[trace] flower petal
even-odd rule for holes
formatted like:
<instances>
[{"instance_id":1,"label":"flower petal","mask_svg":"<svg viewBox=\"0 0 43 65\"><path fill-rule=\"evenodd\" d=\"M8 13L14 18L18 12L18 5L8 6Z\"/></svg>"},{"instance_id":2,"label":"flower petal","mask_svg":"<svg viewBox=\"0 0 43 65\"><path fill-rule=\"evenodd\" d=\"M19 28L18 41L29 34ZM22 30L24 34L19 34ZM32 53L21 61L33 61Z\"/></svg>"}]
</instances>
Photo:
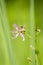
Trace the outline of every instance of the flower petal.
<instances>
[{"instance_id":1,"label":"flower petal","mask_svg":"<svg viewBox=\"0 0 43 65\"><path fill-rule=\"evenodd\" d=\"M19 34L18 32L17 34L13 34L13 35L12 39L17 38Z\"/></svg>"},{"instance_id":2,"label":"flower petal","mask_svg":"<svg viewBox=\"0 0 43 65\"><path fill-rule=\"evenodd\" d=\"M18 30L18 26L15 24L13 24L13 27L17 28L15 29Z\"/></svg>"},{"instance_id":3,"label":"flower petal","mask_svg":"<svg viewBox=\"0 0 43 65\"><path fill-rule=\"evenodd\" d=\"M16 35L15 33L15 38L17 38L19 34L18 32Z\"/></svg>"},{"instance_id":4,"label":"flower petal","mask_svg":"<svg viewBox=\"0 0 43 65\"><path fill-rule=\"evenodd\" d=\"M23 41L25 40L24 36L21 32L20 35L22 37Z\"/></svg>"}]
</instances>

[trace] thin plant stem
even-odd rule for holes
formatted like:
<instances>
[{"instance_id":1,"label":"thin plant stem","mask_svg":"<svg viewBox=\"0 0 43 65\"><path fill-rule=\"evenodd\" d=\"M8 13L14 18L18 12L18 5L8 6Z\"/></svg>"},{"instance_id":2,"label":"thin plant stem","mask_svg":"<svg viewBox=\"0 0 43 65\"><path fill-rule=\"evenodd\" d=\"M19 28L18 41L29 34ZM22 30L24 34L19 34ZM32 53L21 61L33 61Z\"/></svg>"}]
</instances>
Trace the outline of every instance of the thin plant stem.
<instances>
[{"instance_id":1,"label":"thin plant stem","mask_svg":"<svg viewBox=\"0 0 43 65\"><path fill-rule=\"evenodd\" d=\"M40 53L37 45L37 37L39 36L37 34L38 32L36 31L36 35L35 36L36 38L35 38L35 45L37 50L36 51L38 51L35 53L37 57L36 63L38 59L38 64L41 65L41 60L40 60L39 53ZM38 39L39 40L39 39ZM37 53L38 52L38 53ZM36 64L35 64L36 65Z\"/></svg>"},{"instance_id":2,"label":"thin plant stem","mask_svg":"<svg viewBox=\"0 0 43 65\"><path fill-rule=\"evenodd\" d=\"M30 34L32 38L30 38L30 44L34 46L35 48L35 26L34 13L34 0L30 0ZM31 49L30 52L30 54L32 58L32 64L30 65L35 65L35 51Z\"/></svg>"},{"instance_id":3,"label":"thin plant stem","mask_svg":"<svg viewBox=\"0 0 43 65\"><path fill-rule=\"evenodd\" d=\"M1 13L0 11L1 17L1 22L3 30L4 35L5 37L6 43L5 43L7 47L9 57L11 64L9 65L14 65L16 63L13 61L16 61L14 58L13 52L11 44L10 35L9 30L9 26L8 21L6 15L6 10L5 12L6 8L5 10L4 0L0 0L1 4Z\"/></svg>"}]
</instances>

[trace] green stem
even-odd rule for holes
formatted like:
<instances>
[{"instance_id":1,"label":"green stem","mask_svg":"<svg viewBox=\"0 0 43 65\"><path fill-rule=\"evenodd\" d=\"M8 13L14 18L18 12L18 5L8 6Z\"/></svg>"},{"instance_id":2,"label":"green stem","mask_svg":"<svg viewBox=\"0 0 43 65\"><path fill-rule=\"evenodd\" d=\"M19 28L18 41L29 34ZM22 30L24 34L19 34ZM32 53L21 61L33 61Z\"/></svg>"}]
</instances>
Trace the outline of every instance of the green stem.
<instances>
[{"instance_id":1,"label":"green stem","mask_svg":"<svg viewBox=\"0 0 43 65\"><path fill-rule=\"evenodd\" d=\"M41 65L41 61L40 62L39 53L41 53L39 52L38 45L37 45L37 40L39 40L37 38L38 35L37 35L38 32L36 31L36 36L35 37L36 37L36 39L35 40L36 51L38 51L35 53L37 57L36 63L37 62L37 59L40 65ZM39 43L39 42L38 43ZM37 53L38 52L38 53ZM36 64L35 65L36 65Z\"/></svg>"},{"instance_id":2,"label":"green stem","mask_svg":"<svg viewBox=\"0 0 43 65\"><path fill-rule=\"evenodd\" d=\"M15 65L15 62L13 61L15 61L12 48L10 37L10 33L9 30L10 32L9 27L8 21L6 15L5 7L4 3L5 5L4 0L0 0L1 6L1 10L0 15L1 13L1 23L3 31L4 36L6 41L7 42L3 44L6 44L7 49L9 57L11 64L9 65Z\"/></svg>"},{"instance_id":3,"label":"green stem","mask_svg":"<svg viewBox=\"0 0 43 65\"><path fill-rule=\"evenodd\" d=\"M30 38L30 43L34 48L35 46L35 26L34 13L34 0L30 0L30 34L32 38ZM31 52L31 54L30 54L32 57L32 65L35 65L35 51L34 50L30 50Z\"/></svg>"}]
</instances>

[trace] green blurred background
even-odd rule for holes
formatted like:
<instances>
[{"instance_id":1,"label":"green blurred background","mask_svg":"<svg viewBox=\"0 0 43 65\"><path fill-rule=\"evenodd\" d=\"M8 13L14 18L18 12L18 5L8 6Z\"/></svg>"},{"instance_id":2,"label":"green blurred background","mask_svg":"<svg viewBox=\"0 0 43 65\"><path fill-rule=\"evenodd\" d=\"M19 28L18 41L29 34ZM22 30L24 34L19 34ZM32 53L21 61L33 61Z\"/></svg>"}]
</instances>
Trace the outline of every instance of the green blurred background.
<instances>
[{"instance_id":1,"label":"green blurred background","mask_svg":"<svg viewBox=\"0 0 43 65\"><path fill-rule=\"evenodd\" d=\"M0 0L0 11L1 9L0 14L1 14L0 17L0 65L35 65L34 61L35 59L36 58L36 63L36 65L43 65L43 0ZM25 35L25 41L22 41L22 38L20 36L16 39L12 39L12 33L11 35L10 31L15 29L13 27L12 25L15 23L18 25L25 25L27 31ZM34 37L32 38L34 38L35 34L36 34L34 30L37 25L39 27L41 31L37 36L36 38L35 36L36 40L36 42L34 41L35 39L30 39L26 34L28 33L29 34ZM37 56L35 56L34 52L30 47L31 43L33 46L36 45L36 47L39 51L39 54L37 58L35 57ZM34 62L31 62L26 58L31 57L32 57L32 61ZM33 16L33 20L32 18ZM32 19L32 23L31 21ZM31 32L30 30L31 28ZM30 34L32 33L32 35Z\"/></svg>"}]
</instances>

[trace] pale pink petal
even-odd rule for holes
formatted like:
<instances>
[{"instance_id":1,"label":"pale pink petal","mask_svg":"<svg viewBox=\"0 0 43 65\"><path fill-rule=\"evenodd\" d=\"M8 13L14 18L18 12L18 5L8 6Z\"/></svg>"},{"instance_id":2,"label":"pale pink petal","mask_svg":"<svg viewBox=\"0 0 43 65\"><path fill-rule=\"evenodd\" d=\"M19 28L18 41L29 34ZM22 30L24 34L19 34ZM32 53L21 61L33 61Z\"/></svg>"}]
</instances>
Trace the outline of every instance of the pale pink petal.
<instances>
[{"instance_id":1,"label":"pale pink petal","mask_svg":"<svg viewBox=\"0 0 43 65\"><path fill-rule=\"evenodd\" d=\"M18 30L18 26L15 24L13 24L13 27L17 28L15 29Z\"/></svg>"},{"instance_id":2,"label":"pale pink petal","mask_svg":"<svg viewBox=\"0 0 43 65\"><path fill-rule=\"evenodd\" d=\"M17 38L19 34L18 32L16 35L15 33L15 38Z\"/></svg>"},{"instance_id":3,"label":"pale pink petal","mask_svg":"<svg viewBox=\"0 0 43 65\"><path fill-rule=\"evenodd\" d=\"M15 34L14 33L12 39L14 39L18 37L19 33Z\"/></svg>"},{"instance_id":4,"label":"pale pink petal","mask_svg":"<svg viewBox=\"0 0 43 65\"><path fill-rule=\"evenodd\" d=\"M22 37L23 41L25 40L24 36L21 32L20 35Z\"/></svg>"}]
</instances>

